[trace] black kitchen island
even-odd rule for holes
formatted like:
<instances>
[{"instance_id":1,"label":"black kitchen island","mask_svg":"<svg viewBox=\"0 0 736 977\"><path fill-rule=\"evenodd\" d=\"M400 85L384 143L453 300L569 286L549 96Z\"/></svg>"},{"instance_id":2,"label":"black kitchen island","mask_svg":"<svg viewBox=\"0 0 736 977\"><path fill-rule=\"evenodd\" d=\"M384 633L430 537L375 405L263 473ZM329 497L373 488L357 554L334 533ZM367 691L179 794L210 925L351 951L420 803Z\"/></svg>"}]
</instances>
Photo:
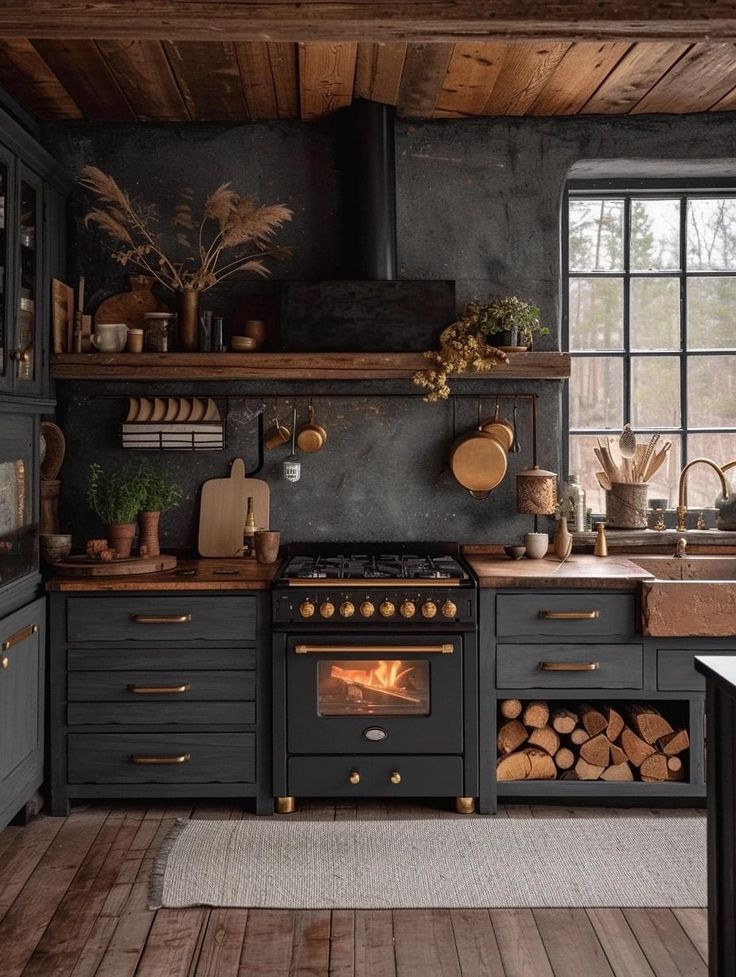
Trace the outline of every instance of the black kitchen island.
<instances>
[{"instance_id":1,"label":"black kitchen island","mask_svg":"<svg viewBox=\"0 0 736 977\"><path fill-rule=\"evenodd\" d=\"M733 926L736 910L735 886L736 872L736 761L733 750L736 727L736 656L722 657L703 656L695 658L695 668L706 677L707 726L706 735L707 745L708 875L709 971L711 977L733 977L736 973L736 931Z\"/></svg>"}]
</instances>

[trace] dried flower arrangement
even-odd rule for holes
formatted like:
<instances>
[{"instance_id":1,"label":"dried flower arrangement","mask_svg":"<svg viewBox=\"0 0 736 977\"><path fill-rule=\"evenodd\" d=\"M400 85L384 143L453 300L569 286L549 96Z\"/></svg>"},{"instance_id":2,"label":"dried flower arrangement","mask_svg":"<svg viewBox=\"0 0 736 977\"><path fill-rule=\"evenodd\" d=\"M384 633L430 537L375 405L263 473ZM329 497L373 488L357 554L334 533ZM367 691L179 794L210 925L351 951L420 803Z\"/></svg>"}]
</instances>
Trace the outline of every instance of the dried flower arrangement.
<instances>
[{"instance_id":1,"label":"dried flower arrangement","mask_svg":"<svg viewBox=\"0 0 736 977\"><path fill-rule=\"evenodd\" d=\"M432 367L414 374L413 382L429 391L423 400L430 402L445 399L450 395L449 377L469 371L482 372L494 369L499 362L508 362L508 357L504 351L488 343L487 336L516 329L523 342L530 343L534 333L544 335L550 331L539 324L539 308L513 296L509 296L484 305L474 302L467 305L463 316L444 329L440 336L439 350L426 351L423 356L432 363Z\"/></svg>"},{"instance_id":2,"label":"dried flower arrangement","mask_svg":"<svg viewBox=\"0 0 736 977\"><path fill-rule=\"evenodd\" d=\"M204 292L236 272L251 272L265 278L271 273L263 259L285 257L290 251L273 243L274 234L294 215L290 209L281 204L256 207L253 196L238 195L227 182L222 184L206 199L200 221L195 222L192 210L192 191L184 191L171 221L179 245L191 252L182 262L175 262L163 249L157 208L135 203L113 178L95 167L85 166L79 183L97 197L97 205L85 216L85 225L95 224L114 243L113 256L123 266L134 265L153 277L166 288L176 291L192 290Z\"/></svg>"}]
</instances>

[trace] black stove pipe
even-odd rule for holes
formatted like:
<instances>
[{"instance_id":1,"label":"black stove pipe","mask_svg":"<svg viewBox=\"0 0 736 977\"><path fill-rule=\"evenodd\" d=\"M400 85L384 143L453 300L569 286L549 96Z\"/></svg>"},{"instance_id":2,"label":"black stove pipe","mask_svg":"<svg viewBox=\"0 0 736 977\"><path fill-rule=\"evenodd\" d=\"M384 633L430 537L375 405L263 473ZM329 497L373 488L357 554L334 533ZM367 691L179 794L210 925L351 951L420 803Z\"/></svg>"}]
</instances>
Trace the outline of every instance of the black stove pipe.
<instances>
[{"instance_id":1,"label":"black stove pipe","mask_svg":"<svg viewBox=\"0 0 736 977\"><path fill-rule=\"evenodd\" d=\"M346 261L345 273L348 278L382 281L391 281L397 278L397 257L394 107L366 100L358 100L337 115L343 174L343 242Z\"/></svg>"}]
</instances>

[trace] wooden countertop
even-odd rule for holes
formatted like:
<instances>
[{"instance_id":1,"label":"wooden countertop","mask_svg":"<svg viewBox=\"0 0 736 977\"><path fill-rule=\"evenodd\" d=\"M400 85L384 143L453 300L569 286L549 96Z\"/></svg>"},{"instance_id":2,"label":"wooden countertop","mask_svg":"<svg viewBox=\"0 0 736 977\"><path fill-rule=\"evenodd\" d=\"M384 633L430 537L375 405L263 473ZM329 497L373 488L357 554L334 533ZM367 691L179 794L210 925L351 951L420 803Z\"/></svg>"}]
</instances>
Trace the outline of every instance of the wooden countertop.
<instances>
[{"instance_id":1,"label":"wooden countertop","mask_svg":"<svg viewBox=\"0 0 736 977\"><path fill-rule=\"evenodd\" d=\"M273 581L277 576L282 562L266 565L247 559L180 559L176 569L168 572L115 577L73 578L55 577L47 581L46 589L50 591L83 592L167 591L172 590L226 591L269 590Z\"/></svg>"},{"instance_id":2,"label":"wooden countertop","mask_svg":"<svg viewBox=\"0 0 736 977\"><path fill-rule=\"evenodd\" d=\"M542 561L525 558L515 561L504 556L464 552L464 558L478 578L479 586L483 588L510 587L530 588L538 586L568 588L631 589L641 581L654 579L653 575L625 557L616 555L600 558L585 554L574 554L561 564L555 557L545 557Z\"/></svg>"}]
</instances>

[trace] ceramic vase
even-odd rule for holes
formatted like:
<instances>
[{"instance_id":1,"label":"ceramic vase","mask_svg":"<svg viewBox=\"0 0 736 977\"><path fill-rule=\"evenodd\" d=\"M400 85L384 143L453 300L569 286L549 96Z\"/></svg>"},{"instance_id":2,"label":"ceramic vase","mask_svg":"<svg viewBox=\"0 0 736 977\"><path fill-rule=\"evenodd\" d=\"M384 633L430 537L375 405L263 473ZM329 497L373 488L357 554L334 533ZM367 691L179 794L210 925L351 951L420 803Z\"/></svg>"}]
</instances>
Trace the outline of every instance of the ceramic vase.
<instances>
[{"instance_id":1,"label":"ceramic vase","mask_svg":"<svg viewBox=\"0 0 736 977\"><path fill-rule=\"evenodd\" d=\"M145 547L145 556L160 556L159 528L161 512L157 511L146 511L139 514L140 531L139 548Z\"/></svg>"},{"instance_id":2,"label":"ceramic vase","mask_svg":"<svg viewBox=\"0 0 736 977\"><path fill-rule=\"evenodd\" d=\"M200 305L200 291L195 289L184 289L178 292L178 349L182 352L196 352L198 347L199 309Z\"/></svg>"}]
</instances>

